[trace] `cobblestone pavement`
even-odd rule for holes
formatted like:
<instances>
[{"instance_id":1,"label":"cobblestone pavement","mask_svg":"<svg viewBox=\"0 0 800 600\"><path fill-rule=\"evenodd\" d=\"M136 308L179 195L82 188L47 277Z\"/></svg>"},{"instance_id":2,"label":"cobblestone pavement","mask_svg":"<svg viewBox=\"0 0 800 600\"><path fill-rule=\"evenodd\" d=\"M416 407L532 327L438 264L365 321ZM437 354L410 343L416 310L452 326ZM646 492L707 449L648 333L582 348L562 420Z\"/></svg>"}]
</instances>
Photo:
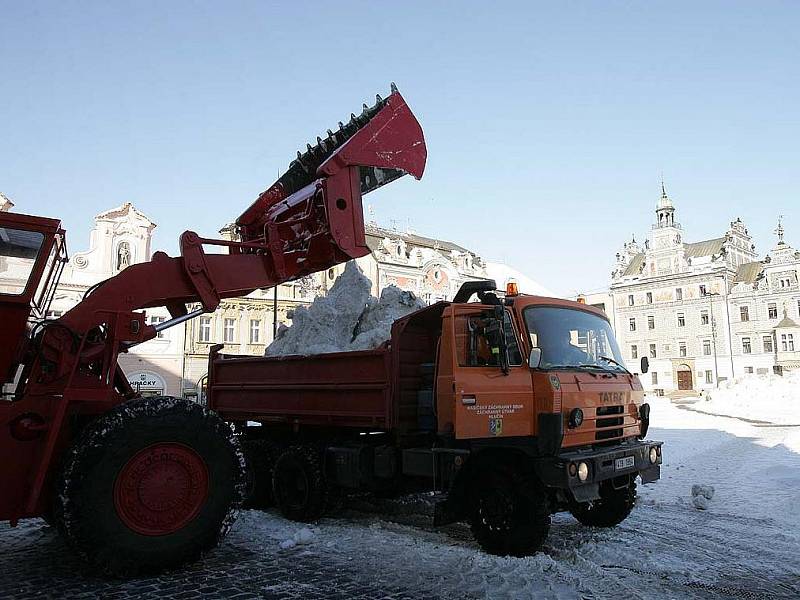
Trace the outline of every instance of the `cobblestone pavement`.
<instances>
[{"instance_id":1,"label":"cobblestone pavement","mask_svg":"<svg viewBox=\"0 0 800 600\"><path fill-rule=\"evenodd\" d=\"M311 546L281 552L274 538L250 527L259 517L258 513L244 513L222 545L202 560L184 569L157 577L125 581L105 579L87 571L80 561L70 553L54 529L37 519L22 522L15 528L0 524L0 599L54 598L159 599L221 598L232 599L264 598L273 599L431 599L454 597L424 590L403 590L383 582L380 573L367 574L331 563Z\"/></svg>"}]
</instances>

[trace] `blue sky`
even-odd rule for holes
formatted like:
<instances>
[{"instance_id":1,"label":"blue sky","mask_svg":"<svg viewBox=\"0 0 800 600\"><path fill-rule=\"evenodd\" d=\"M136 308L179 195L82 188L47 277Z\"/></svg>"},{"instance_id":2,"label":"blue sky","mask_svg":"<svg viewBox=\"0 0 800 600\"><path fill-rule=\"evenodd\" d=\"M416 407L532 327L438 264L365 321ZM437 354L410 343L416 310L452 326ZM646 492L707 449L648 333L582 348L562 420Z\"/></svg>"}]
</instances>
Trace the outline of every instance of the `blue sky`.
<instances>
[{"instance_id":1,"label":"blue sky","mask_svg":"<svg viewBox=\"0 0 800 600\"><path fill-rule=\"evenodd\" d=\"M777 216L784 213L788 240L800 246L799 190L800 2L326 2L23 2L0 0L0 190L14 200L20 212L63 217L72 249L85 249L92 215L129 200L158 223L155 246L175 253L179 232L190 228L208 236L237 216L284 169L297 150L396 82L423 125L429 150L427 173L421 182L406 178L365 198L380 222L455 241L495 260L504 260L558 293L595 290L607 285L616 249L635 232L640 240L651 224L662 171L689 242L722 235L729 221L741 215L762 253L773 245Z\"/></svg>"}]
</instances>

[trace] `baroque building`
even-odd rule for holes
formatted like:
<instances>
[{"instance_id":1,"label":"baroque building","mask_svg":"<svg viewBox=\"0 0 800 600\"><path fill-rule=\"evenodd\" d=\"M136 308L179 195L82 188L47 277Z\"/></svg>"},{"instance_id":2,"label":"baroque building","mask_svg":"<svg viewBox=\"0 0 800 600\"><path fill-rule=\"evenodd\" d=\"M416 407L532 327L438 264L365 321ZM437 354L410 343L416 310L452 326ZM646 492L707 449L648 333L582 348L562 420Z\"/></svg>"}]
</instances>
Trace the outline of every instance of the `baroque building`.
<instances>
[{"instance_id":1,"label":"baroque building","mask_svg":"<svg viewBox=\"0 0 800 600\"><path fill-rule=\"evenodd\" d=\"M651 370L642 379L646 388L659 393L678 391L687 392L711 388L728 379L749 374L781 373L786 370L800 367L800 329L800 290L797 283L800 255L784 241L783 227L779 223L777 244L763 260L759 260L752 238L740 217L733 220L721 237L691 243L683 240L683 229L676 217L676 209L662 182L661 195L656 205L655 222L642 247L633 238L617 253L607 307L629 369L638 373L641 357L648 356Z\"/></svg>"}]
</instances>

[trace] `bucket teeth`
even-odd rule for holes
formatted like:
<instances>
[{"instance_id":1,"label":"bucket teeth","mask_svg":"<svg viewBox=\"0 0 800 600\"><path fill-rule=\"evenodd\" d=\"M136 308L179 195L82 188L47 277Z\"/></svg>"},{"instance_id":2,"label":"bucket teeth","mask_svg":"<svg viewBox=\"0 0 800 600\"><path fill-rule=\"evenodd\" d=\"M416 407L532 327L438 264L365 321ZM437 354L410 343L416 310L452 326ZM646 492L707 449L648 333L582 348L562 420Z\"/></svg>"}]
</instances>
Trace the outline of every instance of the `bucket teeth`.
<instances>
[{"instance_id":1,"label":"bucket teeth","mask_svg":"<svg viewBox=\"0 0 800 600\"><path fill-rule=\"evenodd\" d=\"M312 181L320 165L338 148L346 142L376 115L387 101L380 94L376 94L374 106L362 105L362 112L358 114L352 113L348 122L338 122L338 130L326 129L327 137L323 139L320 135L316 137L316 145L307 144L305 152L297 151L297 158L290 164L290 168L279 178L284 182L284 190L295 191L308 184ZM361 174L362 193L375 188L378 180L384 183L401 176L403 172L390 169L363 168ZM392 82L390 86L391 93L398 92L397 86Z\"/></svg>"}]
</instances>

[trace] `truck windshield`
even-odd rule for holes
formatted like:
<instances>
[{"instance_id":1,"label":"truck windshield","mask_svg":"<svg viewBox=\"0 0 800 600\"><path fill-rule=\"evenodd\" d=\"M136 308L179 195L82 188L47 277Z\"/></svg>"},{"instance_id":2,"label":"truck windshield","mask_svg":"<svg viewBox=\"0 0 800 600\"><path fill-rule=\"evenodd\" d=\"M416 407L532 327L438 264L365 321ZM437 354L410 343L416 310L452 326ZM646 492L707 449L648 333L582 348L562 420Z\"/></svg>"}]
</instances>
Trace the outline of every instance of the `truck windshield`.
<instances>
[{"instance_id":1,"label":"truck windshield","mask_svg":"<svg viewBox=\"0 0 800 600\"><path fill-rule=\"evenodd\" d=\"M44 239L43 234L38 232L0 227L0 294L15 295L20 295L24 293Z\"/></svg>"},{"instance_id":2,"label":"truck windshield","mask_svg":"<svg viewBox=\"0 0 800 600\"><path fill-rule=\"evenodd\" d=\"M539 367L545 369L563 368L586 369L602 369L612 371L625 372L624 363L609 322L600 316L585 311L559 307L530 307L525 310L525 319L532 347L539 347L543 353Z\"/></svg>"}]
</instances>

